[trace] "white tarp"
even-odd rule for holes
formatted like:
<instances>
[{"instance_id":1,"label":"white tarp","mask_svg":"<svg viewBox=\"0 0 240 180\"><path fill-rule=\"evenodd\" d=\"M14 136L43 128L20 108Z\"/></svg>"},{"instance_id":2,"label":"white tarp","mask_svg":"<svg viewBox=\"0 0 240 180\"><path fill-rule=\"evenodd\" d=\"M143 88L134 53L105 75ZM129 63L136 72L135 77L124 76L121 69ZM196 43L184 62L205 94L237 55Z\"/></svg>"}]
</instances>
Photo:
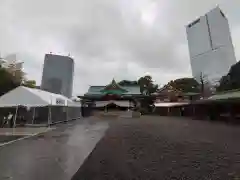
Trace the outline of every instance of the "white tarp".
<instances>
[{"instance_id":1,"label":"white tarp","mask_svg":"<svg viewBox=\"0 0 240 180\"><path fill-rule=\"evenodd\" d=\"M111 104L111 101L97 101L96 103L95 101L96 107L104 107L109 104Z\"/></svg>"},{"instance_id":2,"label":"white tarp","mask_svg":"<svg viewBox=\"0 0 240 180\"><path fill-rule=\"evenodd\" d=\"M129 103L129 101L97 101L96 103L96 107L104 107L108 105L109 104L114 104L121 107L132 107L132 104Z\"/></svg>"},{"instance_id":3,"label":"white tarp","mask_svg":"<svg viewBox=\"0 0 240 180\"><path fill-rule=\"evenodd\" d=\"M131 106L129 102L130 101L114 101L114 104L118 105L116 106L125 107L130 107Z\"/></svg>"},{"instance_id":4,"label":"white tarp","mask_svg":"<svg viewBox=\"0 0 240 180\"><path fill-rule=\"evenodd\" d=\"M79 102L74 102L76 101L69 102L69 100L67 106L72 107L81 107L81 103Z\"/></svg>"},{"instance_id":5,"label":"white tarp","mask_svg":"<svg viewBox=\"0 0 240 180\"><path fill-rule=\"evenodd\" d=\"M186 102L161 102L153 104L156 106L154 107L171 107L185 105L190 104Z\"/></svg>"},{"instance_id":6,"label":"white tarp","mask_svg":"<svg viewBox=\"0 0 240 180\"><path fill-rule=\"evenodd\" d=\"M0 107L9 107L22 106L31 107L46 106L50 105L57 106L70 106L74 104L73 101L62 95L52 93L37 89L28 88L23 86L20 86L0 97Z\"/></svg>"}]
</instances>

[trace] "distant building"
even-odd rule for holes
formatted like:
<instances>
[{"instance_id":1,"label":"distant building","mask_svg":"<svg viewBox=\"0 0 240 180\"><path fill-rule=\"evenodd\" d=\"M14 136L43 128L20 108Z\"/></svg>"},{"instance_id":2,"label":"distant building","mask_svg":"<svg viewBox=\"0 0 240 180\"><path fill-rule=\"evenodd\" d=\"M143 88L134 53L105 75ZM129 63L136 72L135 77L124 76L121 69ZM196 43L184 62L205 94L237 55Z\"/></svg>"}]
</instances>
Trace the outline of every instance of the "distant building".
<instances>
[{"instance_id":1,"label":"distant building","mask_svg":"<svg viewBox=\"0 0 240 180\"><path fill-rule=\"evenodd\" d=\"M216 7L205 15L201 17L189 24L186 28L187 35L191 62L192 71L192 75L199 81L201 76L202 76L211 83L214 83L219 80L222 76L227 74L231 66L236 63L236 60L229 27L228 21L226 17L219 7Z\"/></svg>"},{"instance_id":2,"label":"distant building","mask_svg":"<svg viewBox=\"0 0 240 180\"><path fill-rule=\"evenodd\" d=\"M43 72L42 76L41 89L54 93L61 94L65 96L70 98L72 95L73 82L74 70L74 61L71 57L67 56L63 56L51 54L46 54L45 56L44 63Z\"/></svg>"}]
</instances>

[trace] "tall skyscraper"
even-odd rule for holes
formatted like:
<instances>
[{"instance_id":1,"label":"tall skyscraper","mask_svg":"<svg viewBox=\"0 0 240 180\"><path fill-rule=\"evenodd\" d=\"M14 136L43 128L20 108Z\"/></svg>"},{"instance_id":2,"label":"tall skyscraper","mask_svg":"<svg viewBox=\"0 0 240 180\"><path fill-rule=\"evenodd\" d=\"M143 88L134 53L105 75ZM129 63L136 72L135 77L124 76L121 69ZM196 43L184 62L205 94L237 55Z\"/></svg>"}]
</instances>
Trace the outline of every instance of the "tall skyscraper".
<instances>
[{"instance_id":1,"label":"tall skyscraper","mask_svg":"<svg viewBox=\"0 0 240 180\"><path fill-rule=\"evenodd\" d=\"M41 89L54 93L61 94L65 96L70 98L72 95L73 80L74 70L74 61L71 57L67 56L63 56L50 54L46 54L45 56L44 63L43 72L42 76Z\"/></svg>"},{"instance_id":2,"label":"tall skyscraper","mask_svg":"<svg viewBox=\"0 0 240 180\"><path fill-rule=\"evenodd\" d=\"M201 17L189 24L186 28L189 50L193 77L194 77L199 81L201 76L205 78L211 83L216 83L222 76L227 74L231 66L236 63L236 60L229 27L228 21L226 17L219 7L216 7L205 15Z\"/></svg>"}]
</instances>

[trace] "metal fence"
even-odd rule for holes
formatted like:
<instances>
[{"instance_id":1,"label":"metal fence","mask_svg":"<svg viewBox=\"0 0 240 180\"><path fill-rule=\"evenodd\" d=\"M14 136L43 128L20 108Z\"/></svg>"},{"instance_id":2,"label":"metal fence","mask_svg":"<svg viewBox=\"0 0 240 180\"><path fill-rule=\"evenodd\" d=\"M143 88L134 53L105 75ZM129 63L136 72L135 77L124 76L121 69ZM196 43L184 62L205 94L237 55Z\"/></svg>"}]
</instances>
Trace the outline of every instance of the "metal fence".
<instances>
[{"instance_id":1,"label":"metal fence","mask_svg":"<svg viewBox=\"0 0 240 180\"><path fill-rule=\"evenodd\" d=\"M70 120L80 118L81 116L81 107L69 107L63 106L65 107L57 106L48 106L50 107L45 107L35 108L35 112L34 112L34 108L32 108L31 113L34 118L32 125L33 124L38 124L45 123L49 124L58 122ZM35 116L34 114L35 113Z\"/></svg>"},{"instance_id":2,"label":"metal fence","mask_svg":"<svg viewBox=\"0 0 240 180\"><path fill-rule=\"evenodd\" d=\"M51 106L47 107L32 107L28 109L26 107L10 108L0 108L0 124L4 124L4 117L7 117L9 113L13 114L13 122L14 120L16 125L33 124L53 124L59 122L76 119L81 117L81 107L54 106ZM16 117L15 119L15 115L17 115Z\"/></svg>"}]
</instances>

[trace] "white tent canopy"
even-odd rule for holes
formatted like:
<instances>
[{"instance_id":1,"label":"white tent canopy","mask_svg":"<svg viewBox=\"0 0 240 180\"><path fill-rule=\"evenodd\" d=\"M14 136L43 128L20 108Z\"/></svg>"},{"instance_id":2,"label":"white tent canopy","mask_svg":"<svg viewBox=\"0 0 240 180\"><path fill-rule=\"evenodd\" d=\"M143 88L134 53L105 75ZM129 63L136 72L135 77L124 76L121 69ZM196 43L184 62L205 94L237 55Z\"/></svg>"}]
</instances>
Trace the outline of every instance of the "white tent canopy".
<instances>
[{"instance_id":1,"label":"white tent canopy","mask_svg":"<svg viewBox=\"0 0 240 180\"><path fill-rule=\"evenodd\" d=\"M172 107L186 105L190 103L187 102L161 102L153 104L156 106L154 107Z\"/></svg>"},{"instance_id":2,"label":"white tent canopy","mask_svg":"<svg viewBox=\"0 0 240 180\"><path fill-rule=\"evenodd\" d=\"M20 106L33 107L50 106L48 105L57 106L77 106L72 100L62 95L52 93L38 89L34 89L25 87L24 86L20 86L16 88L0 97L0 107L13 107Z\"/></svg>"}]
</instances>

